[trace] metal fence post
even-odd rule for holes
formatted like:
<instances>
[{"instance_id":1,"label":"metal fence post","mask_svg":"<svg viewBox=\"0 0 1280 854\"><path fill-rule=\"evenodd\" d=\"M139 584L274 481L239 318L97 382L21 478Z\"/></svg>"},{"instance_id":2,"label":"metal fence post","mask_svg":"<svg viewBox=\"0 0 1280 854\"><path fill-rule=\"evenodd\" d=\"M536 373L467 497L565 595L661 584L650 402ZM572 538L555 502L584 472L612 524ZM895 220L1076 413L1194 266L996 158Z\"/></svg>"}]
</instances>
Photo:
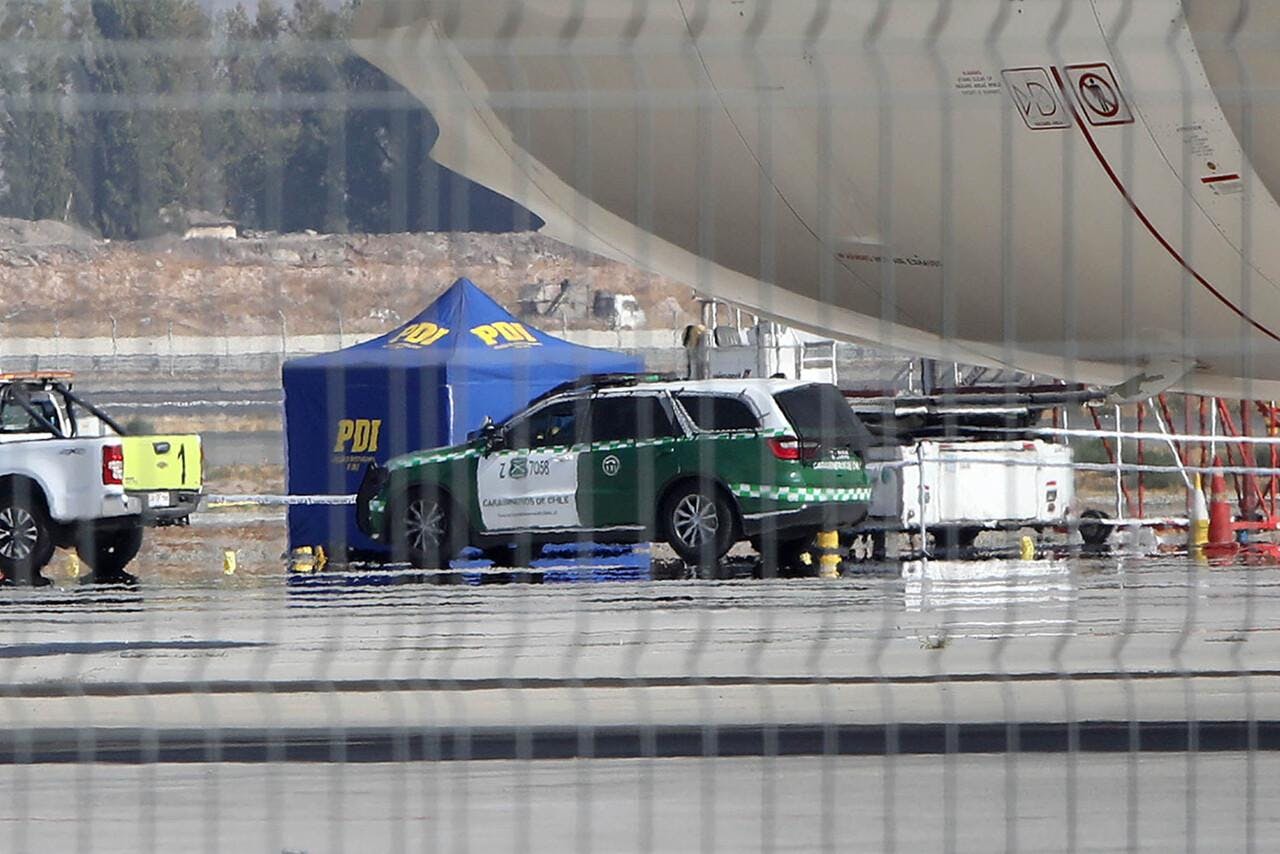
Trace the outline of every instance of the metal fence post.
<instances>
[{"instance_id":1,"label":"metal fence post","mask_svg":"<svg viewBox=\"0 0 1280 854\"><path fill-rule=\"evenodd\" d=\"M283 310L276 310L280 320L281 360L281 366L287 357L287 329L286 318Z\"/></svg>"},{"instance_id":2,"label":"metal fence post","mask_svg":"<svg viewBox=\"0 0 1280 854\"><path fill-rule=\"evenodd\" d=\"M1126 511L1124 506L1123 491L1123 436L1121 407L1117 404L1114 408L1116 442L1115 469L1115 486L1116 516L1117 520L1124 520Z\"/></svg>"},{"instance_id":3,"label":"metal fence post","mask_svg":"<svg viewBox=\"0 0 1280 854\"><path fill-rule=\"evenodd\" d=\"M918 480L917 490L920 534L921 538L921 560L927 560L929 556L929 550L927 537L926 508L927 501L926 496L923 449L923 443L917 442L916 449Z\"/></svg>"}]
</instances>

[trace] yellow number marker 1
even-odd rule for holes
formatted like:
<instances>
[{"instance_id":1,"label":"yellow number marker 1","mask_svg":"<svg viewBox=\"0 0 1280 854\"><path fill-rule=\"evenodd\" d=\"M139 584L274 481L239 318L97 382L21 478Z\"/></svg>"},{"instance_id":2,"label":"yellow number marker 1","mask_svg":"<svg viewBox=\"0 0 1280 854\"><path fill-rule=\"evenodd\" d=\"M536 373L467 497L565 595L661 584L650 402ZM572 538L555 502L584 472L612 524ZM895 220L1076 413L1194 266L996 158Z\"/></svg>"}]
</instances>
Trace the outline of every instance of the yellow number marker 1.
<instances>
[{"instance_id":1,"label":"yellow number marker 1","mask_svg":"<svg viewBox=\"0 0 1280 854\"><path fill-rule=\"evenodd\" d=\"M237 559L236 552L231 549L225 549L223 556L223 573L228 576L234 575L237 569Z\"/></svg>"}]
</instances>

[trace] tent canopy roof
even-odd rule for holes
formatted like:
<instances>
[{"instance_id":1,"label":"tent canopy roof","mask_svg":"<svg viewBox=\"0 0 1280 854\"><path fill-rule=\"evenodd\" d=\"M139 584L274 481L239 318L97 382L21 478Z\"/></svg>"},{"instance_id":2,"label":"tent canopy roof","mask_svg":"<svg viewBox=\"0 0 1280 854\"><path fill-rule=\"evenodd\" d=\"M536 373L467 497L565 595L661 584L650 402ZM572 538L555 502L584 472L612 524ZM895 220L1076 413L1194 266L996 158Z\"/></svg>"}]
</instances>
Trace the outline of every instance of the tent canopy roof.
<instances>
[{"instance_id":1,"label":"tent canopy roof","mask_svg":"<svg viewBox=\"0 0 1280 854\"><path fill-rule=\"evenodd\" d=\"M471 368L482 378L495 368L507 372L524 364L539 371L546 368L579 369L579 373L638 370L641 366L636 358L612 351L578 345L554 337L520 322L471 281L463 277L415 317L384 335L341 350L290 361L285 369L380 368L456 368L463 374Z\"/></svg>"}]
</instances>

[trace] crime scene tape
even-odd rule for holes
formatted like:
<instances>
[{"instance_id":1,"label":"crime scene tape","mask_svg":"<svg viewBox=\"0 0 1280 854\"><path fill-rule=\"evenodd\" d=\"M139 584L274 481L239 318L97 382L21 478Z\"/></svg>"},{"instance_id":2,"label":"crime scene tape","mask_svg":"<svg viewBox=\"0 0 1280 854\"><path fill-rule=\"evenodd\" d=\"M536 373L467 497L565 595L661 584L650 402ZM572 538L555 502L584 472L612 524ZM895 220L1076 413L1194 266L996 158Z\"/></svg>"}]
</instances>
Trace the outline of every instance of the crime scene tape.
<instances>
[{"instance_id":1,"label":"crime scene tape","mask_svg":"<svg viewBox=\"0 0 1280 854\"><path fill-rule=\"evenodd\" d=\"M107 399L106 404L112 410L126 411L143 410L152 410L222 408L242 408L283 409L283 401L278 399L272 400L193 400L158 401L115 401Z\"/></svg>"},{"instance_id":2,"label":"crime scene tape","mask_svg":"<svg viewBox=\"0 0 1280 854\"><path fill-rule=\"evenodd\" d=\"M205 496L202 505L204 509L223 507L248 505L265 506L338 506L355 505L356 495L318 495L210 494Z\"/></svg>"}]
</instances>

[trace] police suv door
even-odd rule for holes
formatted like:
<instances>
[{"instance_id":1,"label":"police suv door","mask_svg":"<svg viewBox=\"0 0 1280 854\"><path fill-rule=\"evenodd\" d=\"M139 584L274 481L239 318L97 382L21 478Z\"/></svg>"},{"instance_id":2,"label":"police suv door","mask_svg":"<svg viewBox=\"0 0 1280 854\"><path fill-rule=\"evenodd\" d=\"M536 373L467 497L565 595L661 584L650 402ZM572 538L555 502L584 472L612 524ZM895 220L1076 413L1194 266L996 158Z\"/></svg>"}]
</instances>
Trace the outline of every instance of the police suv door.
<instances>
[{"instance_id":1,"label":"police suv door","mask_svg":"<svg viewBox=\"0 0 1280 854\"><path fill-rule=\"evenodd\" d=\"M578 459L583 450L579 442L586 424L587 400L581 397L553 401L513 421L504 431L504 448L491 452L479 461L477 469L477 490L483 528L487 532L545 529L577 529L582 525L578 509Z\"/></svg>"},{"instance_id":2,"label":"police suv door","mask_svg":"<svg viewBox=\"0 0 1280 854\"><path fill-rule=\"evenodd\" d=\"M675 441L683 435L668 399L659 393L631 392L598 395L591 404L591 457L581 469L579 491L585 524L594 529L653 528L658 488L673 474Z\"/></svg>"}]
</instances>

